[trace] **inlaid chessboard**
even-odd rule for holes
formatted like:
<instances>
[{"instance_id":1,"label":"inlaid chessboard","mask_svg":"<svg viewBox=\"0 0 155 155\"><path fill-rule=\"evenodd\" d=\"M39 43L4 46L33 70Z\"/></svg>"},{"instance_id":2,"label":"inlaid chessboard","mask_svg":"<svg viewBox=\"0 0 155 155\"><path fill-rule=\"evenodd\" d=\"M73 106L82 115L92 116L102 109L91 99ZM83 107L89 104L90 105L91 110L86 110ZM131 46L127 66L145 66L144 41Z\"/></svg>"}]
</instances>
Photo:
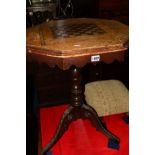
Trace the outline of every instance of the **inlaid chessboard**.
<instances>
[{"instance_id":1,"label":"inlaid chessboard","mask_svg":"<svg viewBox=\"0 0 155 155\"><path fill-rule=\"evenodd\" d=\"M77 36L90 35L101 34L105 33L105 31L96 25L95 24L83 23L81 24L74 24L66 25L56 26L50 27L54 37L57 38L61 37L64 38L69 38L75 36L73 37Z\"/></svg>"}]
</instances>

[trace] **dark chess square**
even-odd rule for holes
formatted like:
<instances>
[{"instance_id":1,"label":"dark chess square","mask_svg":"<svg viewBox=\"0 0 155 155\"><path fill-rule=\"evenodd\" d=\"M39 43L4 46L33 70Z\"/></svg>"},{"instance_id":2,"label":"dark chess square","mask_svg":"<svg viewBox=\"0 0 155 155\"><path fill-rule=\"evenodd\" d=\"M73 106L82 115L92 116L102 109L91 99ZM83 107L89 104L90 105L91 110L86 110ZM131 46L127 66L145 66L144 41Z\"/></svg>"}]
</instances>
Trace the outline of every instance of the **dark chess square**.
<instances>
[{"instance_id":1,"label":"dark chess square","mask_svg":"<svg viewBox=\"0 0 155 155\"><path fill-rule=\"evenodd\" d=\"M50 28L52 32L54 37L57 38L61 37L64 38L69 38L75 36L90 35L101 34L105 33L105 31L97 26L98 25L86 23L81 23L83 24L74 24L66 25L56 26L50 27Z\"/></svg>"}]
</instances>

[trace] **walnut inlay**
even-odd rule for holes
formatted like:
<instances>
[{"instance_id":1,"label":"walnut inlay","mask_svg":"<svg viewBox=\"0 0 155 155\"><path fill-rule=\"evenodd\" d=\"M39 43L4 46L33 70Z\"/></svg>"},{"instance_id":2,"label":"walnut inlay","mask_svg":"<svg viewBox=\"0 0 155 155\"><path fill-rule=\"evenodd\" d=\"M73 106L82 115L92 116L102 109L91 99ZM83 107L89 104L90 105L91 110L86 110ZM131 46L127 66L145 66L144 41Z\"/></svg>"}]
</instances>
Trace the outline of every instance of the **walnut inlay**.
<instances>
[{"instance_id":1,"label":"walnut inlay","mask_svg":"<svg viewBox=\"0 0 155 155\"><path fill-rule=\"evenodd\" d=\"M105 31L97 26L97 25L89 23L80 23L82 24L77 24L63 25L50 27L50 28L52 32L54 37L57 38L61 37L65 38L69 38L73 36L91 35L93 35L97 34L97 35L105 33Z\"/></svg>"},{"instance_id":2,"label":"walnut inlay","mask_svg":"<svg viewBox=\"0 0 155 155\"><path fill-rule=\"evenodd\" d=\"M111 20L100 19L82 18L70 18L72 19L58 20L51 20L50 22L46 22L41 24L27 29L26 36L27 55L30 60L36 61L42 63L42 62L47 63L50 67L54 67L56 64L60 68L64 70L69 69L71 66L82 67L88 63L96 64L98 61L91 61L91 57L96 55L100 57L99 61L103 61L103 62L107 63L111 63L115 60L122 61L124 60L124 56L128 47L128 26L125 25L117 21Z\"/></svg>"}]
</instances>

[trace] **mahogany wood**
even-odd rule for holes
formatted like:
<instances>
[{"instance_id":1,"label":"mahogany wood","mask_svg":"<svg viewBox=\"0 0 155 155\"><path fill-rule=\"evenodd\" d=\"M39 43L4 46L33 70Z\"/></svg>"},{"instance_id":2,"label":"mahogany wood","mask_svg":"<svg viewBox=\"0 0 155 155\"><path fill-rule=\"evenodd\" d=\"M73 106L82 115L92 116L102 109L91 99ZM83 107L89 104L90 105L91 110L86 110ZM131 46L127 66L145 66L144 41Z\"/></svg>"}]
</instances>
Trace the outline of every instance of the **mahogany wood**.
<instances>
[{"instance_id":1,"label":"mahogany wood","mask_svg":"<svg viewBox=\"0 0 155 155\"><path fill-rule=\"evenodd\" d=\"M94 109L84 103L83 93L81 85L81 77L80 73L79 68L89 63L97 64L100 60L106 63L112 63L114 60L123 61L126 51L128 48L128 27L125 25L118 22L112 20L94 19L78 18L80 19L70 19L64 20L52 21L48 23L44 23L35 27L27 29L27 59L31 61L35 61L48 64L50 67L54 67L56 65L60 68L64 70L68 69L74 66L71 73L72 84L71 91L71 103L64 113L61 119L55 134L49 143L45 147L40 154L43 155L60 139L63 134L67 129L72 121L81 118L85 118L89 119L96 128L103 133L110 139L115 143L119 143L119 138L114 135L103 126L102 125L97 116L97 114ZM98 60L92 61L92 56L98 56ZM93 28L100 33L96 33L92 32ZM78 32L78 35L75 35L76 31ZM82 25L86 25L86 29ZM90 27L93 25L94 28ZM54 29L51 31L52 27ZM54 33L53 31L58 31ZM74 27L76 30L75 32Z\"/></svg>"},{"instance_id":2,"label":"mahogany wood","mask_svg":"<svg viewBox=\"0 0 155 155\"><path fill-rule=\"evenodd\" d=\"M72 78L71 99L71 104L65 111L61 119L57 129L53 137L49 143L43 148L40 155L45 155L57 142L68 128L72 121L74 121L80 118L85 119L89 119L94 127L105 135L115 143L119 145L120 139L110 132L107 128L103 126L100 120L97 115L96 111L91 107L83 102L83 96L82 89L80 84L81 78L80 72L78 68L74 68L72 71L72 75L71 80Z\"/></svg>"},{"instance_id":3,"label":"mahogany wood","mask_svg":"<svg viewBox=\"0 0 155 155\"><path fill-rule=\"evenodd\" d=\"M44 23L39 25L32 28L27 28L27 44L26 42L27 50L27 59L35 61L42 63L42 62L46 62L50 67L54 67L56 64L60 68L64 70L69 69L71 65L75 65L78 67L82 67L88 63L92 63L91 60L91 56L96 55L100 55L100 61L103 61L107 63L110 63L115 60L122 61L124 56L124 52L128 47L124 46L127 41L128 43L128 26L113 20L94 19L80 18L78 19L54 20L48 23ZM105 33L90 34L92 35L88 34L77 36L72 35L67 38L62 36L56 38L52 31L51 32L52 27L64 27L62 34L66 33L67 34L72 32L68 31L71 29L70 26L78 24L76 25L87 24L94 24L97 28L102 30ZM83 27L80 32L84 31ZM81 28L79 25L79 29Z\"/></svg>"}]
</instances>

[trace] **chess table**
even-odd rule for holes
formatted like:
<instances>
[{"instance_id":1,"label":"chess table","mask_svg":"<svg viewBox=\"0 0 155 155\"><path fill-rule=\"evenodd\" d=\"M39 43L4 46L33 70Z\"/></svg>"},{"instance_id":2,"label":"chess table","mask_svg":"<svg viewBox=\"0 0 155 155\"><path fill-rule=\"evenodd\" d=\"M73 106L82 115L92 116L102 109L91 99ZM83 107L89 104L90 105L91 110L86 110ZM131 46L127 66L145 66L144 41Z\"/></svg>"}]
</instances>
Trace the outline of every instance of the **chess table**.
<instances>
[{"instance_id":1,"label":"chess table","mask_svg":"<svg viewBox=\"0 0 155 155\"><path fill-rule=\"evenodd\" d=\"M27 29L26 35L27 39L26 40L27 60L36 62L41 63L46 63L52 68L56 66L63 70L71 70L71 80L72 84L71 89L71 97L70 104L63 114L55 134L49 143L45 147L41 152L41 155L45 155L54 145L61 138L64 133L68 128L71 122L75 120L80 118L85 119L89 119L94 127L98 130L104 134L115 144L119 144L120 139L108 130L100 121L95 110L89 105L85 104L82 86L80 85L81 79L80 68L84 66L89 63L91 63L95 65L99 62L111 63L116 60L119 61L123 61L128 49L128 26L113 20L96 19L78 18L71 18L73 19L57 20L53 20Z\"/></svg>"}]
</instances>

